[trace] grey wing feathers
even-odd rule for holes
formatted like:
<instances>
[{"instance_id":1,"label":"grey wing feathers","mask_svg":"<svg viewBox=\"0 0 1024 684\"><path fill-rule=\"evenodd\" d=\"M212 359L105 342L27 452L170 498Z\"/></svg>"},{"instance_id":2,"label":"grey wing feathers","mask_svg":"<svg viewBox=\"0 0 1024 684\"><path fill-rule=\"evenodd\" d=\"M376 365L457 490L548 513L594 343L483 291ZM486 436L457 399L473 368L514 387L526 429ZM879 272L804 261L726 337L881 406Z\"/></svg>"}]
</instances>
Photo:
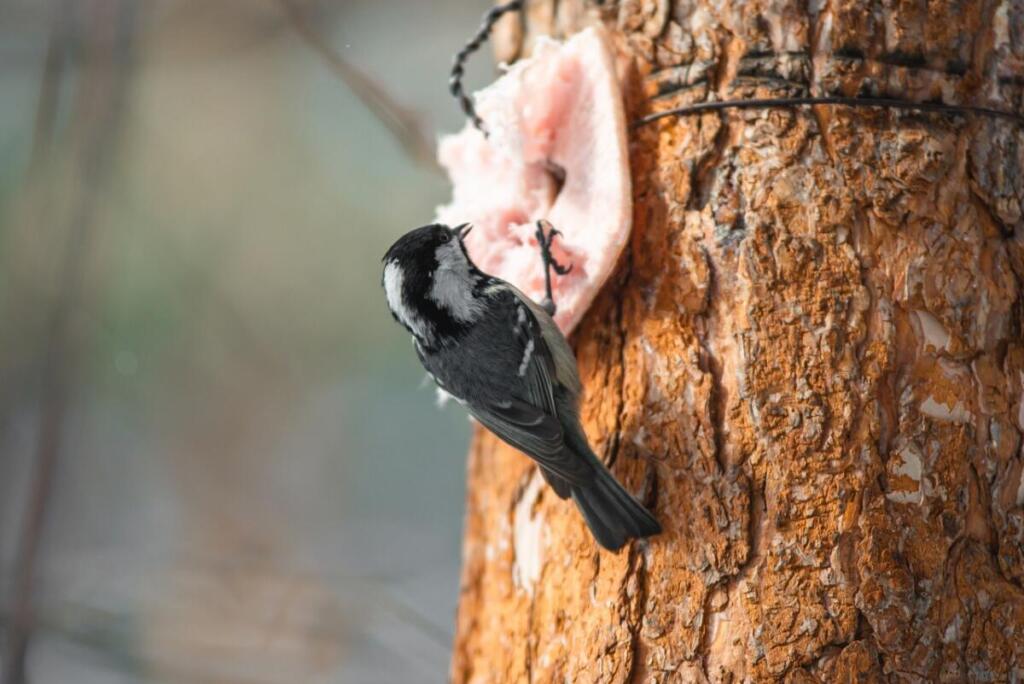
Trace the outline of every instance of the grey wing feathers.
<instances>
[{"instance_id":1,"label":"grey wing feathers","mask_svg":"<svg viewBox=\"0 0 1024 684\"><path fill-rule=\"evenodd\" d=\"M577 483L587 481L592 475L592 466L567 447L563 424L559 416L559 404L565 404L564 392L569 391L574 400L579 391L579 381L572 352L548 314L512 286L508 286L524 310L518 315L513 331L523 355L519 373L523 381L523 395L497 403L471 405L470 409L480 422L502 439L528 454L547 470L570 482ZM556 401L556 391L564 394L562 401Z\"/></svg>"},{"instance_id":2,"label":"grey wing feathers","mask_svg":"<svg viewBox=\"0 0 1024 684\"><path fill-rule=\"evenodd\" d=\"M543 339L550 353L550 359L553 366L553 372L554 378L575 396L581 392L582 388L579 378L575 357L565 338L550 315L539 305L513 286L509 285L510 291L529 309L538 325Z\"/></svg>"},{"instance_id":3,"label":"grey wing feathers","mask_svg":"<svg viewBox=\"0 0 1024 684\"><path fill-rule=\"evenodd\" d=\"M529 403L543 410L546 414L557 417L558 413L554 393L557 380L557 369L546 341L540 333L539 324L526 314L519 325L514 328L514 333L523 351L523 364L519 370L525 382Z\"/></svg>"},{"instance_id":4,"label":"grey wing feathers","mask_svg":"<svg viewBox=\"0 0 1024 684\"><path fill-rule=\"evenodd\" d=\"M565 447L562 429L556 417L548 415L524 402L511 400L508 406L493 406L484 407L473 405L469 407L472 414L486 427L506 442L528 454L544 468L571 482L585 482L592 473L587 463Z\"/></svg>"}]
</instances>

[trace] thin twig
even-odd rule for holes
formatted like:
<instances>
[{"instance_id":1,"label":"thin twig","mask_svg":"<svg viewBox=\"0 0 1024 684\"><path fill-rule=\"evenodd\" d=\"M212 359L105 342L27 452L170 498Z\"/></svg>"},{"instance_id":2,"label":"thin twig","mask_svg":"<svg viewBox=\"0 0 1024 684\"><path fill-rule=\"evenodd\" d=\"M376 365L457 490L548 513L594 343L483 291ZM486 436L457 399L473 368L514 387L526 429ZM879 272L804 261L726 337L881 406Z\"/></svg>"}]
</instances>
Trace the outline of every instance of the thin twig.
<instances>
[{"instance_id":1,"label":"thin twig","mask_svg":"<svg viewBox=\"0 0 1024 684\"><path fill-rule=\"evenodd\" d=\"M713 111L736 109L788 108L802 106L833 105L853 107L884 108L966 115L978 115L1006 119L1024 126L1024 115L991 108L967 105L953 105L929 102L915 102L885 98L867 98L832 96L818 97L774 98L705 102L675 108L647 115L633 122L632 127L637 128L665 118L676 116L688 116Z\"/></svg>"},{"instance_id":2,"label":"thin twig","mask_svg":"<svg viewBox=\"0 0 1024 684\"><path fill-rule=\"evenodd\" d=\"M71 369L71 312L78 303L80 286L92 238L96 202L112 156L112 144L126 101L124 88L128 61L124 53L129 50L135 6L133 0L112 1L100 6L110 11L111 17L102 12L91 18L95 41L90 40L88 66L80 88L80 103L99 103L96 115L84 122L85 145L77 161L82 182L70 216L69 237L60 274L59 288L49 327L43 364L40 416L31 484L19 538L10 601L11 611L2 663L4 684L23 684L26 674L26 654L34 620L33 593L37 557L59 453L68 398ZM113 40L104 40L107 31L114 34Z\"/></svg>"},{"instance_id":3,"label":"thin twig","mask_svg":"<svg viewBox=\"0 0 1024 684\"><path fill-rule=\"evenodd\" d=\"M344 82L395 137L405 152L418 163L434 169L438 169L434 154L433 144L424 133L420 114L400 104L375 81L343 59L330 43L313 28L303 11L294 0L279 0L294 30L305 43L326 62L333 74Z\"/></svg>"},{"instance_id":4,"label":"thin twig","mask_svg":"<svg viewBox=\"0 0 1024 684\"><path fill-rule=\"evenodd\" d=\"M520 10L522 6L522 0L513 0L509 2L495 6L486 12L477 33L471 38L455 56L449 79L449 90L452 96L456 98L463 112L476 128L486 136L487 132L483 122L476 111L471 98L466 93L462 83L462 79L468 59L488 38L494 26L501 17L508 12Z\"/></svg>"},{"instance_id":5,"label":"thin twig","mask_svg":"<svg viewBox=\"0 0 1024 684\"><path fill-rule=\"evenodd\" d=\"M53 141L60 81L67 57L72 19L73 5L72 0L63 0L55 6L48 43L34 121L33 137L29 168L29 176L36 172L48 154L49 148Z\"/></svg>"}]
</instances>

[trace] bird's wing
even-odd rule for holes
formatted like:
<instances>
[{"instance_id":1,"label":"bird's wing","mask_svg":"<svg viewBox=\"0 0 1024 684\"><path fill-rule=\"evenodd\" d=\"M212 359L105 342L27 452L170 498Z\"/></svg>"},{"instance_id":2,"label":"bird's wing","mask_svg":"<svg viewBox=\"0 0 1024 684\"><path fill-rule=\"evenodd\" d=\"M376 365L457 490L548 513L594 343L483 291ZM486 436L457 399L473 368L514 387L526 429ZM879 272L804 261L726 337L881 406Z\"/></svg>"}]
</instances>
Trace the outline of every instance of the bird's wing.
<instances>
[{"instance_id":1,"label":"bird's wing","mask_svg":"<svg viewBox=\"0 0 1024 684\"><path fill-rule=\"evenodd\" d=\"M517 399L510 399L505 402L483 406L474 404L468 405L469 410L477 420L501 439L530 456L544 468L573 483L585 482L592 471L586 461L566 447L562 428L557 417L547 414L536 407Z\"/></svg>"},{"instance_id":2,"label":"bird's wing","mask_svg":"<svg viewBox=\"0 0 1024 684\"><path fill-rule=\"evenodd\" d=\"M557 370L548 344L542 333L539 322L525 303L519 302L517 306L517 321L513 328L514 341L520 352L520 364L517 370L525 387L525 396L521 398L551 416L557 418L558 414L554 396L554 390L557 379Z\"/></svg>"},{"instance_id":3,"label":"bird's wing","mask_svg":"<svg viewBox=\"0 0 1024 684\"><path fill-rule=\"evenodd\" d=\"M476 418L498 436L542 462L554 459L564 447L562 428L557 419L520 400L510 399L504 402L484 405L469 404L469 409Z\"/></svg>"},{"instance_id":4,"label":"bird's wing","mask_svg":"<svg viewBox=\"0 0 1024 684\"><path fill-rule=\"evenodd\" d=\"M510 290L517 300L515 323L513 327L513 343L519 352L519 366L515 369L522 380L519 392L502 402L483 405L471 405L470 409L480 422L502 439L528 454L547 469L571 482L582 482L590 473L590 467L585 460L566 447L564 434L555 399L555 389L559 382L560 370L542 325L528 299L510 286ZM573 359L572 371L575 378L575 364Z\"/></svg>"},{"instance_id":5,"label":"bird's wing","mask_svg":"<svg viewBox=\"0 0 1024 684\"><path fill-rule=\"evenodd\" d=\"M574 395L578 395L582 389L578 374L575 357L566 339L551 316L539 305L515 287L508 284L509 289L521 304L525 304L529 312L533 314L533 319L546 345L550 362L549 371L552 379L567 389Z\"/></svg>"}]
</instances>

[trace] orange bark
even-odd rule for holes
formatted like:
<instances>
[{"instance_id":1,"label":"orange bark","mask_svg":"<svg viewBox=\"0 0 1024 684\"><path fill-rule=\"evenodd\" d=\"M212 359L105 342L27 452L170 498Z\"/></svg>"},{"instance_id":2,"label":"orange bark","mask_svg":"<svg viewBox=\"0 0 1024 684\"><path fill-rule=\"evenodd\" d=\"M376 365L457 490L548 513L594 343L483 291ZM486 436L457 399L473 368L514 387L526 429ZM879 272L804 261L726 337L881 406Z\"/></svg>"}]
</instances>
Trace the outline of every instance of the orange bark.
<instances>
[{"instance_id":1,"label":"orange bark","mask_svg":"<svg viewBox=\"0 0 1024 684\"><path fill-rule=\"evenodd\" d=\"M653 506L666 533L613 554L598 550L571 504L557 499L524 456L480 431L471 450L463 577L452 670L456 682L1016 681L1024 676L1024 342L1024 131L1013 123L986 118L818 107L670 119L631 133L635 212L632 238L619 268L573 337L587 393L582 412L593 445L625 484ZM1020 112L1024 106L1024 8L1012 2L865 3L857 0L683 1L599 3L531 1L526 22L496 37L501 54L522 54L538 33L568 34L597 21L613 29L623 69L629 116L705 99L840 93L979 104Z\"/></svg>"}]
</instances>

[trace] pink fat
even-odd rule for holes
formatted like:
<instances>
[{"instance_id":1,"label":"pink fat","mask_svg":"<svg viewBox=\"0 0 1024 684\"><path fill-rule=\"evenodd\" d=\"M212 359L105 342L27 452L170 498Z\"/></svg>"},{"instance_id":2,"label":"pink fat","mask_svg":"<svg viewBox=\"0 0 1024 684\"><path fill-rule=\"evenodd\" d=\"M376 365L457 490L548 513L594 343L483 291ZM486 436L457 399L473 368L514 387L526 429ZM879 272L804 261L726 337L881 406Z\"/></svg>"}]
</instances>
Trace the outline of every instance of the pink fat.
<instances>
[{"instance_id":1,"label":"pink fat","mask_svg":"<svg viewBox=\"0 0 1024 684\"><path fill-rule=\"evenodd\" d=\"M442 138L438 156L454 184L452 202L438 209L438 221L453 225L469 221L475 228L466 240L469 253L480 269L509 281L538 301L544 296L544 273L535 236L536 220L546 219L562 232L552 248L557 261L574 267L568 276L553 275L554 298L558 306L556 321L567 334L579 321L613 269L630 232L632 208L625 126L619 84L604 31L590 28L563 44L541 40L532 57L516 64L496 82L476 95L477 108L491 134L486 138L469 124L459 133ZM549 167L552 162L565 171L565 181L560 191Z\"/></svg>"}]
</instances>

